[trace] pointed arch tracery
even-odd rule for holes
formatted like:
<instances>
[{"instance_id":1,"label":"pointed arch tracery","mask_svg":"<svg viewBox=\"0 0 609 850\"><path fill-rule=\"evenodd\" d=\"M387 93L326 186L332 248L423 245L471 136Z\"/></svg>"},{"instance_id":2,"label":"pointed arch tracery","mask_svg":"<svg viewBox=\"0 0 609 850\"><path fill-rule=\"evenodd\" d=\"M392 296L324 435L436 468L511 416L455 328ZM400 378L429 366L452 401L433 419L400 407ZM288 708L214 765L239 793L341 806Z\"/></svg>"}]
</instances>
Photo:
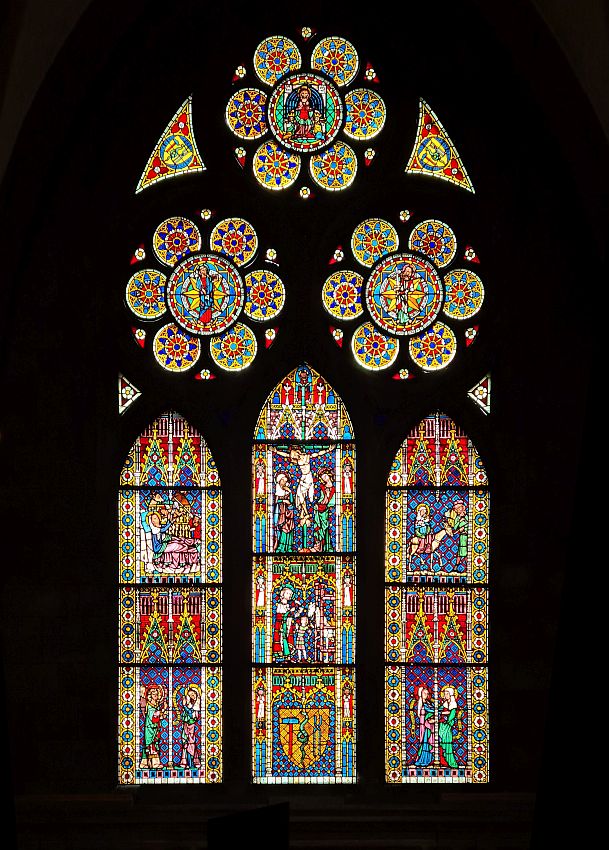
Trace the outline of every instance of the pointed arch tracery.
<instances>
[{"instance_id":1,"label":"pointed arch tracery","mask_svg":"<svg viewBox=\"0 0 609 850\"><path fill-rule=\"evenodd\" d=\"M222 774L221 699L221 643L222 519L220 478L209 448L201 435L180 415L171 411L157 418L136 440L128 454L120 476L119 506L120 606L119 641L119 783L138 784L219 782Z\"/></svg>"},{"instance_id":2,"label":"pointed arch tracery","mask_svg":"<svg viewBox=\"0 0 609 850\"><path fill-rule=\"evenodd\" d=\"M470 438L448 417L439 412L423 419L402 443L390 470L386 500L386 632L385 727L386 778L388 782L488 782L488 677L487 664L488 538L489 504L488 481L484 466Z\"/></svg>"},{"instance_id":3,"label":"pointed arch tracery","mask_svg":"<svg viewBox=\"0 0 609 850\"><path fill-rule=\"evenodd\" d=\"M253 494L253 772L254 782L281 783L347 783L355 780L355 445L352 425L345 406L325 379L305 363L288 374L269 395L257 421L252 458Z\"/></svg>"}]
</instances>

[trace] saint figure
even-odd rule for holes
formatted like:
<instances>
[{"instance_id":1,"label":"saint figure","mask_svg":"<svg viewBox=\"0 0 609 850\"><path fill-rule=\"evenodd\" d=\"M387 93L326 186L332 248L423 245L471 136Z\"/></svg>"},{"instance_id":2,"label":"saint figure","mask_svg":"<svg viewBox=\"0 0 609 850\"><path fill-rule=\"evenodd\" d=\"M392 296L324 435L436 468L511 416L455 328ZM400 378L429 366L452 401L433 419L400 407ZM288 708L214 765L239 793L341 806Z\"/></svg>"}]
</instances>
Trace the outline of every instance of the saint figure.
<instances>
[{"instance_id":1,"label":"saint figure","mask_svg":"<svg viewBox=\"0 0 609 850\"><path fill-rule=\"evenodd\" d=\"M199 768L201 764L200 754L199 733L198 729L201 709L200 700L200 692L196 686L190 685L187 689L182 701L182 709L180 717L182 728L181 740L182 744L182 754L180 764L181 768Z\"/></svg>"},{"instance_id":2,"label":"saint figure","mask_svg":"<svg viewBox=\"0 0 609 850\"><path fill-rule=\"evenodd\" d=\"M323 470L319 478L320 492L320 497L314 508L314 526L316 542L314 547L315 551L329 552L333 551L330 528L330 508L335 505L335 489L332 475L329 470Z\"/></svg>"},{"instance_id":3,"label":"saint figure","mask_svg":"<svg viewBox=\"0 0 609 850\"><path fill-rule=\"evenodd\" d=\"M438 736L440 747L440 763L451 768L458 768L458 764L455 757L453 748L454 730L457 720L457 701L454 687L447 685L442 688L441 695L443 700L440 713L440 719L438 731Z\"/></svg>"},{"instance_id":4,"label":"saint figure","mask_svg":"<svg viewBox=\"0 0 609 850\"><path fill-rule=\"evenodd\" d=\"M427 687L423 685L416 688L416 706L414 706L415 700L411 702L411 710L416 707L416 716L418 724L418 736L419 742L417 756L414 765L420 767L427 767L433 762L434 756L435 728L434 707Z\"/></svg>"},{"instance_id":5,"label":"saint figure","mask_svg":"<svg viewBox=\"0 0 609 850\"><path fill-rule=\"evenodd\" d=\"M275 546L275 552L291 552L294 547L294 536L295 522L293 496L286 473L280 472L276 477L274 516Z\"/></svg>"},{"instance_id":6,"label":"saint figure","mask_svg":"<svg viewBox=\"0 0 609 850\"><path fill-rule=\"evenodd\" d=\"M162 687L155 685L151 685L146 689L143 709L144 713L144 741L141 764L141 768L155 769L161 767L159 752L160 728L162 719L166 706Z\"/></svg>"},{"instance_id":7,"label":"saint figure","mask_svg":"<svg viewBox=\"0 0 609 850\"><path fill-rule=\"evenodd\" d=\"M275 611L273 635L273 656L275 660L289 660L291 656L294 643L294 619L297 607L292 600L294 590L291 585L285 585L279 592L279 597Z\"/></svg>"}]
</instances>

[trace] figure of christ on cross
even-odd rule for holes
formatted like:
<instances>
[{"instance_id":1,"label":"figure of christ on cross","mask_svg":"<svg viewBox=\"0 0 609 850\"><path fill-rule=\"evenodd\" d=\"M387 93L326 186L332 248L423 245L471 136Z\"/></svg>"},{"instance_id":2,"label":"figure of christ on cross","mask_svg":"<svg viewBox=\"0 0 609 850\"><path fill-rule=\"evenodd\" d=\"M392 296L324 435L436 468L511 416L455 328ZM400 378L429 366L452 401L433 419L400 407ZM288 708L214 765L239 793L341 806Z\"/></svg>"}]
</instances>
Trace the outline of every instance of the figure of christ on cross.
<instances>
[{"instance_id":1,"label":"figure of christ on cross","mask_svg":"<svg viewBox=\"0 0 609 850\"><path fill-rule=\"evenodd\" d=\"M307 453L298 446L293 446L287 452L276 449L276 454L298 464L300 471L300 478L295 495L295 505L298 518L298 524L302 527L308 527L312 525L313 519L306 502L307 498L311 504L314 500L314 481L311 466L311 460L324 455L333 450L333 448L326 448L316 452Z\"/></svg>"}]
</instances>

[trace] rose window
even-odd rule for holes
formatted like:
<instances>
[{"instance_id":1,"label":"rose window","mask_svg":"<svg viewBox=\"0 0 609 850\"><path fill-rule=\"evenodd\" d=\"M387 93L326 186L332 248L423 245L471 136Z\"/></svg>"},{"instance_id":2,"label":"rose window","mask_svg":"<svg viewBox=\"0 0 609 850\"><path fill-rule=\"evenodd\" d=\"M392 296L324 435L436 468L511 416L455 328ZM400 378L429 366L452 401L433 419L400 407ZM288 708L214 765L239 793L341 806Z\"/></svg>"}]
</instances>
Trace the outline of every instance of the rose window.
<instances>
[{"instance_id":1,"label":"rose window","mask_svg":"<svg viewBox=\"0 0 609 850\"><path fill-rule=\"evenodd\" d=\"M453 229L437 219L428 219L415 226L409 235L405 251L400 249L400 239L396 228L389 222L379 218L371 218L362 222L354 229L351 240L351 252L354 259L368 270L366 278L357 272L341 268L326 279L322 289L322 301L326 310L335 320L348 321L368 314L370 320L360 325L352 335L351 348L356 361L366 369L379 370L388 368L396 363L400 354L400 340L407 341L411 361L425 372L446 368L455 356L457 349L457 337L451 322L470 319L480 311L484 297L484 288L480 277L468 268L455 268L451 266L456 255L457 243ZM331 262L343 262L344 254L339 250ZM408 377L408 370L402 368L395 377ZM337 329L332 328L336 340Z\"/></svg>"},{"instance_id":2,"label":"rose window","mask_svg":"<svg viewBox=\"0 0 609 850\"><path fill-rule=\"evenodd\" d=\"M267 138L253 151L252 167L256 181L270 190L283 190L294 184L301 173L304 158L308 163L309 176L318 187L331 191L343 190L354 182L358 165L358 153L340 134L359 145L375 137L385 125L386 105L376 92L368 88L351 88L360 71L359 57L352 44L342 37L325 37L313 48L310 59L310 71L303 70L300 51L292 40L281 36L271 36L263 40L256 49L253 61L255 73L265 88L249 87L240 89L233 94L226 107L226 121L234 135L245 142ZM237 158L243 165L247 155L246 149L237 148ZM303 186L300 193L303 198L310 197L310 188ZM363 156L367 165L373 159L368 149Z\"/></svg>"},{"instance_id":3,"label":"rose window","mask_svg":"<svg viewBox=\"0 0 609 850\"><path fill-rule=\"evenodd\" d=\"M157 363L169 372L184 372L194 367L201 360L204 341L208 341L210 358L221 370L238 371L250 365L256 356L258 346L254 330L242 320L250 319L255 323L269 322L279 314L285 301L285 288L277 274L269 268L258 268L243 274L244 270L255 261L258 251L258 237L252 225L242 218L232 217L218 222L204 241L199 227L189 219L174 216L162 222L153 234L152 247L155 258L166 269L145 268L134 273L127 284L126 303L139 320L160 322L153 339L152 350ZM145 329L137 328L133 330L137 341L144 347L146 336ZM203 369L201 376L211 377L210 369ZM270 339L268 328L264 339Z\"/></svg>"}]
</instances>

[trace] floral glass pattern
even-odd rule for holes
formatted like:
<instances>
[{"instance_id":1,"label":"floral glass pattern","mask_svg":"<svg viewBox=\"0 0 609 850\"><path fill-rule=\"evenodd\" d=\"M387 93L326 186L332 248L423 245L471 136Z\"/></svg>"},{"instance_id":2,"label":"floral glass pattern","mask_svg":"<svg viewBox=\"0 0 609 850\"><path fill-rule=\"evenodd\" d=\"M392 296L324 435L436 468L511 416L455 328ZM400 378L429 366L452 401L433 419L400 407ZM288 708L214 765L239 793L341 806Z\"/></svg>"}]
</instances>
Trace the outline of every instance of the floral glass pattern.
<instances>
[{"instance_id":1,"label":"floral glass pattern","mask_svg":"<svg viewBox=\"0 0 609 850\"><path fill-rule=\"evenodd\" d=\"M216 223L204 242L202 228L212 212L205 210L202 226L185 217L172 217L165 220L155 229L152 241L153 254L162 265L169 268L165 272L149 267L136 271L128 281L125 298L127 306L137 318L149 322L164 318L165 322L153 333L152 348L154 358L165 370L176 373L188 371L200 361L204 339L209 338L209 358L224 371L239 371L248 367L257 355L258 347L255 331L242 321L251 318L258 325L276 318L285 304L285 287L278 275L268 267L271 263L267 255L260 267L244 273L256 260L259 248L258 236L252 224L240 217L228 217ZM140 346L145 347L146 334L140 334Z\"/></svg>"},{"instance_id":2,"label":"floral glass pattern","mask_svg":"<svg viewBox=\"0 0 609 850\"><path fill-rule=\"evenodd\" d=\"M369 218L359 223L353 230L350 242L352 259L368 270L366 278L346 267L331 273L322 286L322 304L334 319L348 321L368 313L369 319L357 327L351 338L351 351L357 363L369 370L380 371L397 363L400 355L400 338L407 337L410 359L425 372L434 371L448 366L457 353L457 337L452 327L438 317L451 321L468 319L478 313L484 301L484 288L480 277L469 269L451 267L457 253L457 239L451 227L438 219L427 219L416 224L408 236L407 250L400 250L400 238L397 228L390 222L380 218ZM346 263L343 249L335 251L332 264ZM402 224L409 221L409 214L399 216Z\"/></svg>"},{"instance_id":3,"label":"floral glass pattern","mask_svg":"<svg viewBox=\"0 0 609 850\"><path fill-rule=\"evenodd\" d=\"M303 157L307 157L310 177L318 187L330 191L340 191L352 184L357 174L358 155L348 142L339 138L341 131L352 143L366 142L380 133L386 120L386 107L380 95L368 88L349 89L360 71L359 57L353 45L344 38L336 36L322 38L312 50L309 71L302 68L301 52L292 40L282 36L269 36L261 42L254 53L254 68L259 80L268 90L251 87L239 89L229 99L225 114L227 124L236 137L245 142L262 139L268 133L272 137L259 144L252 157L253 172L260 185L272 190L283 190L294 184L301 173ZM308 197L311 191L303 192L309 187L302 187L301 196ZM244 161L245 149L239 159Z\"/></svg>"}]
</instances>

